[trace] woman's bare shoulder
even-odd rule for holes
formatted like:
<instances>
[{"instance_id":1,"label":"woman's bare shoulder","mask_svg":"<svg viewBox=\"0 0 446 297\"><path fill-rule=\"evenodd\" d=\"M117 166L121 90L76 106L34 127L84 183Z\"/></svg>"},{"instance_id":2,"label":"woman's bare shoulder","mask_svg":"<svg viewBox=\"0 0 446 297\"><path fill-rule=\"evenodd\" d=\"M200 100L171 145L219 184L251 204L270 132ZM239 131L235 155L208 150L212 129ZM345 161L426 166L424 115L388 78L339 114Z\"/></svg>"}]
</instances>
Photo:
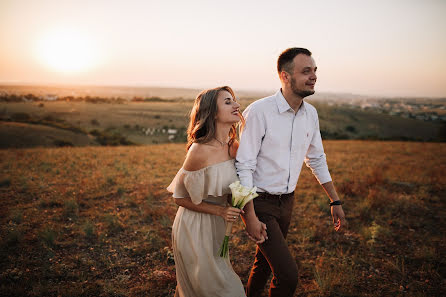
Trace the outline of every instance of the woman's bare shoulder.
<instances>
[{"instance_id":1,"label":"woman's bare shoulder","mask_svg":"<svg viewBox=\"0 0 446 297\"><path fill-rule=\"evenodd\" d=\"M205 144L193 143L190 147L183 165L183 168L188 171L195 171L203 168L207 166L208 164L209 158L211 155L211 150L209 146Z\"/></svg>"}]
</instances>

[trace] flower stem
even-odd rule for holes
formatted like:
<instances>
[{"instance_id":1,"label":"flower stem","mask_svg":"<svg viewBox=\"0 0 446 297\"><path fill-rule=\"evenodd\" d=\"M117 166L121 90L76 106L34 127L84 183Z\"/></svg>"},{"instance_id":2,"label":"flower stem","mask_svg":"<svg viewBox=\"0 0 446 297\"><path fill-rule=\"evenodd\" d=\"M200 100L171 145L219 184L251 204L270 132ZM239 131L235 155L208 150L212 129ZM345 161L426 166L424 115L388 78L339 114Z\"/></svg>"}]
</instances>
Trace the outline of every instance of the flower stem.
<instances>
[{"instance_id":1,"label":"flower stem","mask_svg":"<svg viewBox=\"0 0 446 297\"><path fill-rule=\"evenodd\" d=\"M233 222L228 222L226 225L225 237L219 251L220 258L221 257L227 258L228 257L229 247L229 236L231 235L232 231Z\"/></svg>"},{"instance_id":2,"label":"flower stem","mask_svg":"<svg viewBox=\"0 0 446 297\"><path fill-rule=\"evenodd\" d=\"M222 244L220 248L219 253L220 257L228 258L228 249L229 237L227 236L225 236Z\"/></svg>"}]
</instances>

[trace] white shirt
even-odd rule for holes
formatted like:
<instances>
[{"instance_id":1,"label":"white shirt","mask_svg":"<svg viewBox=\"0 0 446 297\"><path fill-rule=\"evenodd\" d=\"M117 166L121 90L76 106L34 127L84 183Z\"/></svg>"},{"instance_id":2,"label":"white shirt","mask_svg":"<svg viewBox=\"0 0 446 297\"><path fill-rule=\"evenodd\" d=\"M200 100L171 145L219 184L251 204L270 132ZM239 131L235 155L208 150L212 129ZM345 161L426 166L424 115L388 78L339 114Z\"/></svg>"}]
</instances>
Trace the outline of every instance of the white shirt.
<instances>
[{"instance_id":1,"label":"white shirt","mask_svg":"<svg viewBox=\"0 0 446 297\"><path fill-rule=\"evenodd\" d=\"M320 134L318 115L316 109L310 104L304 101L296 114L285 99L280 90L275 94L256 101L249 105L243 113L246 123L245 127L242 132L235 164L241 184L250 187L257 186L258 191L268 192L272 194L285 194L294 191L300 174L303 162L310 168L320 184L332 181L328 168Z\"/></svg>"}]
</instances>

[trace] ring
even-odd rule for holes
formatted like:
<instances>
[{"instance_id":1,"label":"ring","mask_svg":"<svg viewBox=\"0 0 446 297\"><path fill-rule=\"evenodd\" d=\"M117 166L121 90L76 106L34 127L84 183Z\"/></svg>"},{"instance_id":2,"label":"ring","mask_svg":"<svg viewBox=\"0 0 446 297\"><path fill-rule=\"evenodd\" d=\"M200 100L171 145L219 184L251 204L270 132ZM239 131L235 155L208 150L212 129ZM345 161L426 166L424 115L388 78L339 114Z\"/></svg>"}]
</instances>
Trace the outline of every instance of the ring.
<instances>
[{"instance_id":1,"label":"ring","mask_svg":"<svg viewBox=\"0 0 446 297\"><path fill-rule=\"evenodd\" d=\"M236 219L236 216L233 216L234 219Z\"/></svg>"}]
</instances>

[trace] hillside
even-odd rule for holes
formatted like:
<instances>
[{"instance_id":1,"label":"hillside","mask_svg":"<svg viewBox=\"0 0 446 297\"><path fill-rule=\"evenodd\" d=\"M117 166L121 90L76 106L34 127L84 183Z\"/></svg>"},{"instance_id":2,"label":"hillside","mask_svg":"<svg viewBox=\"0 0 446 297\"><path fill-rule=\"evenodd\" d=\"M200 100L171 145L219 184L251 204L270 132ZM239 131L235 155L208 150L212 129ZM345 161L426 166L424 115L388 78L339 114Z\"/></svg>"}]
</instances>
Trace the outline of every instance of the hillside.
<instances>
[{"instance_id":1,"label":"hillside","mask_svg":"<svg viewBox=\"0 0 446 297\"><path fill-rule=\"evenodd\" d=\"M175 273L171 247L171 226L177 208L165 189L181 166L185 152L185 144L165 144L148 146L137 146L29 149L0 150L0 194L0 296L172 296L175 285ZM445 199L446 143L432 143L354 141L325 141L324 144L331 173L342 200L349 226L343 233L336 233L331 224L327 197L307 168L303 170L296 189L294 212L287 241L299 268L299 285L295 296L445 296L446 206ZM237 222L230 245L230 255L234 268L245 286L256 246L244 234L242 223Z\"/></svg>"},{"instance_id":2,"label":"hillside","mask_svg":"<svg viewBox=\"0 0 446 297\"><path fill-rule=\"evenodd\" d=\"M180 99L193 100L201 90L197 89L188 88L168 87L116 86L68 85L52 85L47 86L31 85L10 85L0 84L0 94L13 94L22 95L33 94L40 97L52 96L63 97L67 96L80 97L90 96L95 97L122 98L128 100L137 97L157 97L165 99ZM269 92L250 91L240 90L235 90L239 98L258 98L269 95Z\"/></svg>"},{"instance_id":3,"label":"hillside","mask_svg":"<svg viewBox=\"0 0 446 297\"><path fill-rule=\"evenodd\" d=\"M0 121L0 148L17 148L36 147L41 146L45 147L64 146L79 146L98 145L99 143L95 141L92 137L84 134L45 125L23 123L17 122L4 122Z\"/></svg>"},{"instance_id":4,"label":"hillside","mask_svg":"<svg viewBox=\"0 0 446 297\"><path fill-rule=\"evenodd\" d=\"M127 101L119 103L102 103L61 101L29 102L0 102L0 121L9 122L0 129L0 141L3 148L16 147L53 146L65 142L69 145L80 146L99 144L151 144L171 142L184 142L186 138L185 132L192 101L174 101L136 102ZM388 140L446 141L446 125L442 122L429 122L340 106L332 106L327 104L316 102L320 120L321 133L324 139L365 139ZM48 132L34 125L45 125L52 128L51 136L52 140L48 140ZM242 110L253 100L241 100ZM21 129L6 129L21 122ZM11 141L11 137L16 133L18 141ZM28 135L33 135L33 140L26 142ZM55 128L59 130L56 134Z\"/></svg>"}]
</instances>

